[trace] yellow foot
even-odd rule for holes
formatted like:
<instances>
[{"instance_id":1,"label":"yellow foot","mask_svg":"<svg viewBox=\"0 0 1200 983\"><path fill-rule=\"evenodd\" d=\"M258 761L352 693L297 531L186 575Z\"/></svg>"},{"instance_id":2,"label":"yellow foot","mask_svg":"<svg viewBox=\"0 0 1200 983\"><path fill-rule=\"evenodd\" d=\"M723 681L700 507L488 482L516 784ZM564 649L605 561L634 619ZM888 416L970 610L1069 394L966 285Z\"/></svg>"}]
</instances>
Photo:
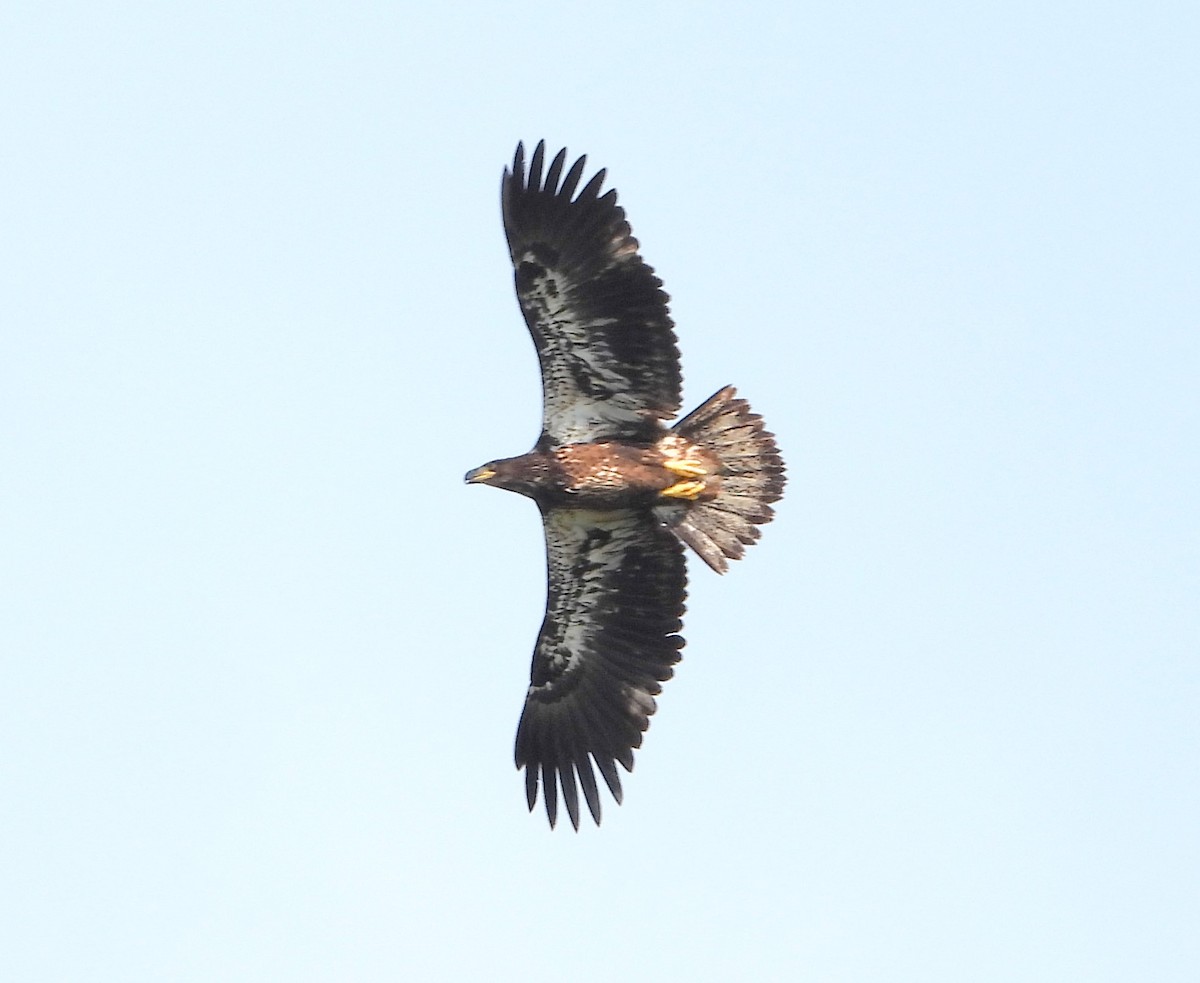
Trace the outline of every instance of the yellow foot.
<instances>
[{"instance_id":1,"label":"yellow foot","mask_svg":"<svg viewBox=\"0 0 1200 983\"><path fill-rule=\"evenodd\" d=\"M664 460L663 465L666 469L681 476L694 478L703 476L707 474L707 470L701 462L692 459L681 458Z\"/></svg>"},{"instance_id":2,"label":"yellow foot","mask_svg":"<svg viewBox=\"0 0 1200 983\"><path fill-rule=\"evenodd\" d=\"M660 492L660 497L692 500L696 500L706 487L705 482L697 480L689 480L676 483Z\"/></svg>"}]
</instances>

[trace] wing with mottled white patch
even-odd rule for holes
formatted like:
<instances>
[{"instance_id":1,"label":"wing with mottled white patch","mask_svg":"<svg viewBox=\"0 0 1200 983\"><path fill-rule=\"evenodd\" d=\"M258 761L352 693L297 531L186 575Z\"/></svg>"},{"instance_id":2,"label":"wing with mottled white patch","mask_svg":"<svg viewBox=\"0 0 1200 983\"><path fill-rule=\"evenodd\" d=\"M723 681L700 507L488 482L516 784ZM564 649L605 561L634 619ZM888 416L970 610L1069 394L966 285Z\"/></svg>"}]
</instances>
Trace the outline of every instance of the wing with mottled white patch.
<instances>
[{"instance_id":1,"label":"wing with mottled white patch","mask_svg":"<svg viewBox=\"0 0 1200 983\"><path fill-rule=\"evenodd\" d=\"M503 219L513 265L518 299L537 350L542 373L544 402L542 446L609 439L645 439L658 432L661 421L675 416L681 403L679 354L662 284L641 257L615 190L599 195L606 171L601 170L576 194L587 158L581 156L563 176L566 150L559 151L544 174L544 143L539 142L526 172L523 144L518 146L511 171L506 169L502 184Z\"/></svg>"},{"instance_id":2,"label":"wing with mottled white patch","mask_svg":"<svg viewBox=\"0 0 1200 983\"><path fill-rule=\"evenodd\" d=\"M679 657L686 579L681 543L646 510L597 511L546 509L543 513L547 550L548 606L533 656L530 684L516 739L516 767L525 769L529 809L535 805L540 782L550 824L555 825L559 788L572 823L578 829L579 809L577 783L597 824L601 813L593 762L619 804L622 792L616 762L628 771L656 706L654 699Z\"/></svg>"}]
</instances>

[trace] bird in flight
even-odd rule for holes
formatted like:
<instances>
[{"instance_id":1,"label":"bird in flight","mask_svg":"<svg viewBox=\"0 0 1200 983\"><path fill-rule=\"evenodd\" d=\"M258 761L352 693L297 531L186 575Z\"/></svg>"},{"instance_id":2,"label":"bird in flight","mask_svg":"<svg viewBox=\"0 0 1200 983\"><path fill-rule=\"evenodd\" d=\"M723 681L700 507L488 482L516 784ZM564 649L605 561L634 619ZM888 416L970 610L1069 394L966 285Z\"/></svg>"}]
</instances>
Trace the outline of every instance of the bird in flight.
<instances>
[{"instance_id":1,"label":"bird in flight","mask_svg":"<svg viewBox=\"0 0 1200 983\"><path fill-rule=\"evenodd\" d=\"M515 765L524 769L527 804L533 810L540 785L550 826L557 820L559 790L574 829L580 822L579 789L596 824L602 817L596 770L618 803L623 799L617 763L630 772L662 687L680 658L686 579L683 543L720 574L757 539L783 489L785 469L773 436L729 385L669 428L682 402L679 352L662 283L642 258L614 188L602 194L603 168L581 186L586 156L566 168L565 148L548 163L543 140L527 165L523 143L502 178L502 211L519 304L538 354L543 386L543 428L531 452L493 461L466 473L465 482L505 488L535 500L543 519L547 556L547 601L515 744Z\"/></svg>"}]
</instances>

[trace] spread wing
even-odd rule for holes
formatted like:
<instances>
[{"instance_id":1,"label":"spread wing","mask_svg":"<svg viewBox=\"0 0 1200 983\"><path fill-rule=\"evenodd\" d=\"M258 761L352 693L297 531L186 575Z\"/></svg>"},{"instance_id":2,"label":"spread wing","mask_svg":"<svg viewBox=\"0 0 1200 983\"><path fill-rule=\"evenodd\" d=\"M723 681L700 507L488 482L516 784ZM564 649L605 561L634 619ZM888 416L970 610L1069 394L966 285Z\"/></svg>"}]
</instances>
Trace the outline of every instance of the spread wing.
<instances>
[{"instance_id":1,"label":"spread wing","mask_svg":"<svg viewBox=\"0 0 1200 983\"><path fill-rule=\"evenodd\" d=\"M542 450L557 444L609 439L647 440L679 410L681 378L678 349L661 282L641 257L615 190L599 195L606 171L601 170L576 194L587 157L580 157L563 176L566 149L559 151L544 174L544 142L539 142L526 173L523 143L518 145L511 172L506 169L502 183L503 221L515 272L516 294L539 356L544 395Z\"/></svg>"},{"instance_id":2,"label":"spread wing","mask_svg":"<svg viewBox=\"0 0 1200 983\"><path fill-rule=\"evenodd\" d=\"M537 803L539 775L550 825L555 825L559 785L573 826L579 826L578 781L595 822L600 823L601 812L593 761L619 804L622 794L616 761L628 771L656 706L655 699L679 658L686 580L682 546L647 510L596 511L547 509L542 512L547 546L548 590L547 610L532 660L531 679L516 738L515 758L518 769L524 766L529 809Z\"/></svg>"}]
</instances>

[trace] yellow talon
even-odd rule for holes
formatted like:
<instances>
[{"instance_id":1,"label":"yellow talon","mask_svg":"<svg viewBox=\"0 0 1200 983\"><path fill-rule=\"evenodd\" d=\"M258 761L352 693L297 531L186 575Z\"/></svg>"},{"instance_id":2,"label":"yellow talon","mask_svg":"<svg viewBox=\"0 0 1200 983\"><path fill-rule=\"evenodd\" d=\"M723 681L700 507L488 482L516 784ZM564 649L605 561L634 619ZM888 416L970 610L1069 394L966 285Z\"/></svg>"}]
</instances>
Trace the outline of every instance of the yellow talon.
<instances>
[{"instance_id":1,"label":"yellow talon","mask_svg":"<svg viewBox=\"0 0 1200 983\"><path fill-rule=\"evenodd\" d=\"M680 481L661 491L660 496L666 498L672 498L692 500L696 500L705 488L705 482L696 480Z\"/></svg>"},{"instance_id":2,"label":"yellow talon","mask_svg":"<svg viewBox=\"0 0 1200 983\"><path fill-rule=\"evenodd\" d=\"M698 477L708 474L707 470L700 462L682 457L681 459L668 459L663 462L663 466L669 471L685 477Z\"/></svg>"}]
</instances>

